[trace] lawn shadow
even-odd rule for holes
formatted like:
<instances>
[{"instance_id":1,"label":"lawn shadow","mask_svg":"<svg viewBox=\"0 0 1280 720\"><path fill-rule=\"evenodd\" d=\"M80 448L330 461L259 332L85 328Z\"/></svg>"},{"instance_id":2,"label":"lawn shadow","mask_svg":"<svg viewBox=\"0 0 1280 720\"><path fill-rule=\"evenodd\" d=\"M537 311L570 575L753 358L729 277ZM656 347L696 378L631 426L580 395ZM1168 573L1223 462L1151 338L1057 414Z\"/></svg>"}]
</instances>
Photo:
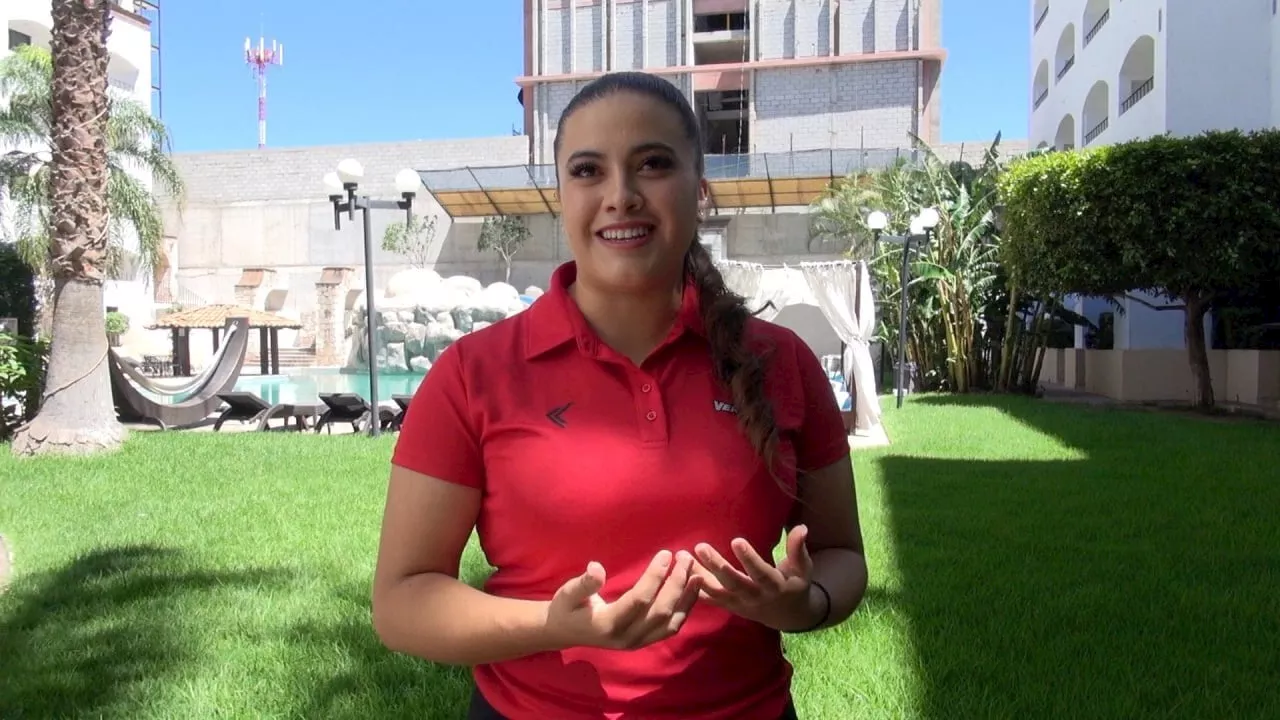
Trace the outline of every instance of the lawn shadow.
<instances>
[{"instance_id":1,"label":"lawn shadow","mask_svg":"<svg viewBox=\"0 0 1280 720\"><path fill-rule=\"evenodd\" d=\"M359 720L376 717L464 718L473 686L471 671L466 667L441 665L390 651L381 643L372 626L368 583L340 587L336 600L344 608L337 622L307 622L293 626L289 639L305 648L307 657L324 657L303 681L302 686L308 687L295 714L299 717L332 720Z\"/></svg>"},{"instance_id":2,"label":"lawn shadow","mask_svg":"<svg viewBox=\"0 0 1280 720\"><path fill-rule=\"evenodd\" d=\"M132 545L93 550L57 568L27 577L18 575L0 605L0 717L137 717L154 698L143 697L147 689L176 674L194 654L182 631L193 595L238 586L259 586L284 580L280 571L207 571L194 568L184 552L150 545Z\"/></svg>"},{"instance_id":3,"label":"lawn shadow","mask_svg":"<svg viewBox=\"0 0 1280 720\"><path fill-rule=\"evenodd\" d=\"M901 579L897 605L908 617L921 691L919 717L1280 717L1280 653L1274 641L1280 634L1280 523L1275 522L1280 493L1270 458L1280 456L1280 440L1272 428L998 397L914 399L914 404L956 408L991 407L1073 449L1077 457L1058 460L1006 459L1030 444L1025 433L1009 425L1011 437L983 439L1007 447L989 458L940 458L887 454L878 459Z\"/></svg>"}]
</instances>

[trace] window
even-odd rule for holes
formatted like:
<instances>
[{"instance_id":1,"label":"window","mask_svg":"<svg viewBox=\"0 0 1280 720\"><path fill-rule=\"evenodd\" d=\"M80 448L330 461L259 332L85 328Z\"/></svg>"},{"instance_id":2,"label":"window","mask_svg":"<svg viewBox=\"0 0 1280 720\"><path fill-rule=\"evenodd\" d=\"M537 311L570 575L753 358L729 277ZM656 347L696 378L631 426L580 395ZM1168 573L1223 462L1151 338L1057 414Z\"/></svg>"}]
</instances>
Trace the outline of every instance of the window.
<instances>
[{"instance_id":1,"label":"window","mask_svg":"<svg viewBox=\"0 0 1280 720\"><path fill-rule=\"evenodd\" d=\"M742 12L708 15L698 15L694 17L695 32L715 32L745 30L747 26L747 14Z\"/></svg>"},{"instance_id":2,"label":"window","mask_svg":"<svg viewBox=\"0 0 1280 720\"><path fill-rule=\"evenodd\" d=\"M26 34L15 30L10 29L8 32L8 49L13 50L21 46L32 44L32 37Z\"/></svg>"}]
</instances>

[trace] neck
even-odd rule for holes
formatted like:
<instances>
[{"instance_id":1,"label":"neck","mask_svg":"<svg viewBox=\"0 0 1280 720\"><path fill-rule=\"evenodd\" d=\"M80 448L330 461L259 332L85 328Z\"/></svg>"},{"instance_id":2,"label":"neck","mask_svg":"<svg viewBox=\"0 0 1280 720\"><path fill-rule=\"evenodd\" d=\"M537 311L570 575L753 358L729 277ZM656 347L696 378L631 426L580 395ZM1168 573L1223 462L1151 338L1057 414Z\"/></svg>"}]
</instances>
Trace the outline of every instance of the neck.
<instances>
[{"instance_id":1,"label":"neck","mask_svg":"<svg viewBox=\"0 0 1280 720\"><path fill-rule=\"evenodd\" d=\"M681 306L683 282L683 277L673 287L630 293L597 290L576 281L567 289L589 324L604 343L639 365L669 333Z\"/></svg>"}]
</instances>

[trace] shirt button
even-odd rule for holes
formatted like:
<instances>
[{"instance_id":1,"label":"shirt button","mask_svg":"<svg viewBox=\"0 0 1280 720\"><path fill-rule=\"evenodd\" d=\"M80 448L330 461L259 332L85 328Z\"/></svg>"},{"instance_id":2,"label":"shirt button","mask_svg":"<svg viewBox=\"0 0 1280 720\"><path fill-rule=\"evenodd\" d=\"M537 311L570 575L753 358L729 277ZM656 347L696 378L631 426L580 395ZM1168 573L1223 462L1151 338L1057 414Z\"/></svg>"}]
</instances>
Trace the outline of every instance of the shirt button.
<instances>
[{"instance_id":1,"label":"shirt button","mask_svg":"<svg viewBox=\"0 0 1280 720\"><path fill-rule=\"evenodd\" d=\"M651 384L648 383L644 383L641 388L642 392L646 393L651 392L652 388Z\"/></svg>"},{"instance_id":2,"label":"shirt button","mask_svg":"<svg viewBox=\"0 0 1280 720\"><path fill-rule=\"evenodd\" d=\"M646 418L647 420L652 421L656 420L657 415L655 411L651 411L647 413Z\"/></svg>"}]
</instances>

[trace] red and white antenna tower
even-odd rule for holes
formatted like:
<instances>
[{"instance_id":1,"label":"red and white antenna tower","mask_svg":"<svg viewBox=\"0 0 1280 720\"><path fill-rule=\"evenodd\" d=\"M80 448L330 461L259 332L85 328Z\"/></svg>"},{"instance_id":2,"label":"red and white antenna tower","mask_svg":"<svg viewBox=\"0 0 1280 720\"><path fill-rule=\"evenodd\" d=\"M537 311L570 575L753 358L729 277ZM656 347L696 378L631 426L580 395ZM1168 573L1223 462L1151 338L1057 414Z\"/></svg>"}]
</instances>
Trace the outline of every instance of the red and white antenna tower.
<instances>
[{"instance_id":1,"label":"red and white antenna tower","mask_svg":"<svg viewBox=\"0 0 1280 720\"><path fill-rule=\"evenodd\" d=\"M246 38L244 47L246 63L252 67L259 88L258 110L259 148L264 148L266 144L267 102L267 70L271 65L283 66L283 45L272 40L269 47L260 35L257 46L253 46L251 39Z\"/></svg>"}]
</instances>

